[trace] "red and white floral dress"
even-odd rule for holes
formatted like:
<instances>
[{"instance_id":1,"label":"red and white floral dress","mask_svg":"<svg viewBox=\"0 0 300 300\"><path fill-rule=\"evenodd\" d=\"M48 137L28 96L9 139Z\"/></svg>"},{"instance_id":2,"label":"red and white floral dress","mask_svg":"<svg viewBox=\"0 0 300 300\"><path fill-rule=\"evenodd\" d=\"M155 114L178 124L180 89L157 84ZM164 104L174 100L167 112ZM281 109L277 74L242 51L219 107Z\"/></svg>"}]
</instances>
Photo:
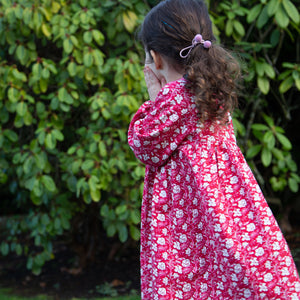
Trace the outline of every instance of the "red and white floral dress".
<instances>
[{"instance_id":1,"label":"red and white floral dress","mask_svg":"<svg viewBox=\"0 0 300 300\"><path fill-rule=\"evenodd\" d=\"M141 287L143 300L195 299L239 299L300 299L300 281L294 262L286 242L268 206L256 181L236 143L232 125L222 126L209 124L203 125L199 124L194 97L185 87L185 78L167 84L159 93L154 102L148 101L143 104L134 116L129 128L128 138L130 146L138 159L146 165L146 169L141 222Z\"/></svg>"}]
</instances>

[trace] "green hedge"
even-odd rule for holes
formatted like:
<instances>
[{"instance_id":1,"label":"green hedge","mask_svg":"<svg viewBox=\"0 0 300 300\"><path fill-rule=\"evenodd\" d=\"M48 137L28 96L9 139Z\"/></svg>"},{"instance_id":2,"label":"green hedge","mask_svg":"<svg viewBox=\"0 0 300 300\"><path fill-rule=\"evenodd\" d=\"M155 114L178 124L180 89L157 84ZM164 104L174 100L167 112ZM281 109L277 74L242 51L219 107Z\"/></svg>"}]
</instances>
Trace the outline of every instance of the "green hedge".
<instances>
[{"instance_id":1,"label":"green hedge","mask_svg":"<svg viewBox=\"0 0 300 300\"><path fill-rule=\"evenodd\" d=\"M10 251L22 252L29 256L27 267L38 275L45 261L53 258L52 239L70 229L72 217L83 211L93 202L99 202L96 208L109 237L117 234L123 243L129 237L138 240L139 236L141 185L144 169L136 160L127 143L127 129L132 115L147 96L141 66L140 47L132 37L134 30L146 12L146 6L140 1L123 2L117 5L117 1L65 1L1 1L0 14L0 43L1 47L0 90L0 168L1 191L10 201L7 205L19 206L22 214L8 222L9 233L8 240L0 245L3 256Z\"/></svg>"},{"instance_id":2,"label":"green hedge","mask_svg":"<svg viewBox=\"0 0 300 300\"><path fill-rule=\"evenodd\" d=\"M143 49L133 36L146 13L156 1L81 0L71 1L58 0L18 1L0 0L0 193L2 214L13 215L7 223L6 239L0 245L2 255L14 252L28 256L27 267L38 275L44 263L54 257L52 243L56 237L72 230L74 217L86 213L91 206L109 236L117 235L122 243L129 238L139 240L140 205L144 168L135 158L127 144L127 128L133 114L147 97L142 71L143 59ZM292 157L292 146L284 131L291 121L292 110L300 112L296 93L300 90L299 37L299 1L295 4L288 0L254 1L210 1L209 7L216 34L228 48L235 49L241 60L245 80L241 98L242 105L235 115L234 123L240 145L261 185L269 195L280 197L285 190L297 192L300 179L297 173L297 164Z\"/></svg>"},{"instance_id":3,"label":"green hedge","mask_svg":"<svg viewBox=\"0 0 300 300\"><path fill-rule=\"evenodd\" d=\"M240 54L244 80L240 99L242 104L236 115L234 122L239 142L259 182L267 195L271 197L277 197L287 203L292 196L282 192L289 190L293 193L297 193L299 189L300 178L297 173L298 169L296 161L292 158L292 145L285 131L292 119L292 115L298 116L300 105L299 101L300 79L300 63L299 50L300 44L299 35L300 29L299 25L300 21L299 11L300 1L294 1L295 5L289 0L274 0L268 1L263 0L259 1L242 1L242 7L238 1L224 1L216 6L217 1L212 1L213 9L212 15L220 37L224 35L235 41L233 48ZM288 134L292 139L297 140L297 135ZM233 43L229 41L231 48ZM299 153L299 149L293 152ZM298 154L298 164L300 159Z\"/></svg>"}]
</instances>

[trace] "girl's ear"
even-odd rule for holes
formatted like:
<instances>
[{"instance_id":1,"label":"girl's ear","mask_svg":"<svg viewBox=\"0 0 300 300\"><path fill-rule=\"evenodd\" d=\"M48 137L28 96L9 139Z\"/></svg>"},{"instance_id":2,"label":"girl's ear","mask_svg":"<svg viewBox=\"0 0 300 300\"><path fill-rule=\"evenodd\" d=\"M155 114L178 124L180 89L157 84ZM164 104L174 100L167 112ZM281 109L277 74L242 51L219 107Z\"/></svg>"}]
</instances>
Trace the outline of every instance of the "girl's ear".
<instances>
[{"instance_id":1,"label":"girl's ear","mask_svg":"<svg viewBox=\"0 0 300 300\"><path fill-rule=\"evenodd\" d=\"M155 64L156 69L158 70L163 69L163 61L161 55L157 52L153 50L150 50L150 53L152 57Z\"/></svg>"}]
</instances>

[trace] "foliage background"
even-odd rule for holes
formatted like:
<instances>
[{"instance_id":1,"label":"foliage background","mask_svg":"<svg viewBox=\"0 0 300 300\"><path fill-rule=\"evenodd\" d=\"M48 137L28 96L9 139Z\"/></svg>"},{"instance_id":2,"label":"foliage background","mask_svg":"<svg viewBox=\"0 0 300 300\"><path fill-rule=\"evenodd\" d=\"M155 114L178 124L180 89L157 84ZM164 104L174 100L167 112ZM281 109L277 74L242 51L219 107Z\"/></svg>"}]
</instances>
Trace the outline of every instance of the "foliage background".
<instances>
[{"instance_id":1,"label":"foliage background","mask_svg":"<svg viewBox=\"0 0 300 300\"><path fill-rule=\"evenodd\" d=\"M118 236L121 242L139 239L140 205L144 168L135 158L127 144L127 128L133 114L147 97L142 70L144 56L142 47L134 37L135 33L145 14L158 1L80 0L72 1L54 0L0 0L0 194L1 234L0 253L4 256L11 252L28 256L27 268L38 275L46 261L54 259L53 243L60 235L72 236L88 257L99 242L100 232L104 229L108 237ZM234 52L241 63L244 79L240 97L240 106L235 114L234 123L239 144L245 155L268 200L277 205L277 216L279 220L287 216L290 208L296 203L300 180L298 173L300 147L298 129L300 77L299 1L281 0L223 0L207 2L218 40ZM286 221L285 229L290 229L290 224Z\"/></svg>"}]
</instances>

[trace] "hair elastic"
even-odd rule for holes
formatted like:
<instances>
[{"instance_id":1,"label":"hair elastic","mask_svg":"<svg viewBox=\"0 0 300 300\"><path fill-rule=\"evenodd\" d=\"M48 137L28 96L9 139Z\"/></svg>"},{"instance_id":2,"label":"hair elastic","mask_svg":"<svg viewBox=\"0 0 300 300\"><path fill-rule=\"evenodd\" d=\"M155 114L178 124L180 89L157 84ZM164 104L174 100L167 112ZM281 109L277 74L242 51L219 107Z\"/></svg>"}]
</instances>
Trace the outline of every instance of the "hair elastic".
<instances>
[{"instance_id":1,"label":"hair elastic","mask_svg":"<svg viewBox=\"0 0 300 300\"><path fill-rule=\"evenodd\" d=\"M191 45L187 47L182 49L179 54L181 58L187 58L193 48L198 44L202 44L204 48L208 49L209 48L210 48L212 44L211 41L203 39L201 34L197 34L192 41L192 45ZM186 51L188 50L188 52L185 56L183 53L185 51Z\"/></svg>"}]
</instances>

